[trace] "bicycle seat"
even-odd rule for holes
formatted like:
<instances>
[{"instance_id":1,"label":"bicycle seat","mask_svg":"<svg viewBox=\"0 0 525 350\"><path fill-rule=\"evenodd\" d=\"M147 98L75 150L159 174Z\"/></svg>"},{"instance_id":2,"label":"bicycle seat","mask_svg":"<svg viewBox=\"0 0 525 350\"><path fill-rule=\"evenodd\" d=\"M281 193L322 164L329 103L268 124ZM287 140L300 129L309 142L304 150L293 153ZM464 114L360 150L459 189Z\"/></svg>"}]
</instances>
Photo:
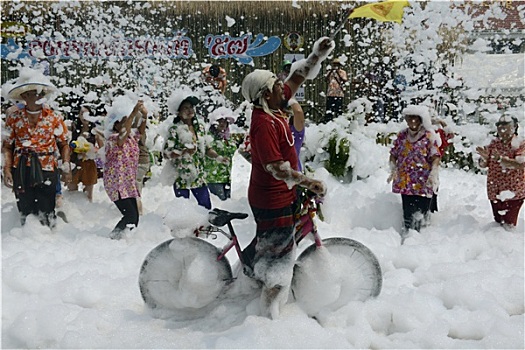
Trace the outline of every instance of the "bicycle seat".
<instances>
[{"instance_id":1,"label":"bicycle seat","mask_svg":"<svg viewBox=\"0 0 525 350\"><path fill-rule=\"evenodd\" d=\"M244 219L248 217L248 214L244 213L239 213L229 212L225 210L215 208L208 213L208 220L211 224L216 226L221 227L225 225L234 219Z\"/></svg>"}]
</instances>

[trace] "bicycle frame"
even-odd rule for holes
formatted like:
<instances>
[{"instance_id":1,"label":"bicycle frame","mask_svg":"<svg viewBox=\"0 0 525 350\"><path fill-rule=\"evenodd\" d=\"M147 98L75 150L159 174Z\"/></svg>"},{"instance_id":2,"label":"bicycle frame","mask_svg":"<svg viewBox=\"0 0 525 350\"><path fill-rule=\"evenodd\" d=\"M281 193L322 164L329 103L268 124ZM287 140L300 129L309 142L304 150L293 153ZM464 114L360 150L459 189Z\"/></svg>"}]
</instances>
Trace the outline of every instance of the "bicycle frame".
<instances>
[{"instance_id":1,"label":"bicycle frame","mask_svg":"<svg viewBox=\"0 0 525 350\"><path fill-rule=\"evenodd\" d=\"M294 229L294 233L296 244L299 244L300 241L310 233L313 235L316 246L318 247L322 246L322 241L319 234L318 235L317 227L314 221L320 202L315 199L313 195L307 195L303 201L299 212L296 216L296 221ZM221 260L234 246L240 262L244 265L240 244L236 235L231 221L227 221L229 233L214 225L206 227L201 226L193 232L198 238L200 234L206 235L205 239L211 236L214 240L218 237L213 233L217 232L220 233L227 237L230 241L226 244L217 258L217 261Z\"/></svg>"}]
</instances>

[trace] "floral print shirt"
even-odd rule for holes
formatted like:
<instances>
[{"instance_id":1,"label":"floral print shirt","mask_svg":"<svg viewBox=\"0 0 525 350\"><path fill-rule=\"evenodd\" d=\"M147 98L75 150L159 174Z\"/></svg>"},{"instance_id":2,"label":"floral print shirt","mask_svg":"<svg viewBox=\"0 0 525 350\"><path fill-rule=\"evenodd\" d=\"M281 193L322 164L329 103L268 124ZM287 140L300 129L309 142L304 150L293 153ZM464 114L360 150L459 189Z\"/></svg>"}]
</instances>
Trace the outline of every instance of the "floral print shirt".
<instances>
[{"instance_id":1,"label":"floral print shirt","mask_svg":"<svg viewBox=\"0 0 525 350\"><path fill-rule=\"evenodd\" d=\"M390 153L396 160L396 173L393 180L392 189L393 193L398 193L406 195L416 195L431 198L433 194L433 189L431 185L428 181L432 165L432 159L440 154L436 142L432 141L431 133L427 131L420 136L415 142L411 142L408 138L408 128L398 134Z\"/></svg>"},{"instance_id":2,"label":"floral print shirt","mask_svg":"<svg viewBox=\"0 0 525 350\"><path fill-rule=\"evenodd\" d=\"M132 133L122 146L118 146L117 141L120 134L114 133L106 140L105 147L105 158L103 178L104 183L104 187L111 201L115 202L120 199L133 198L141 197L136 185L136 176L138 167L139 149L138 142L140 138L140 134L136 129L132 129Z\"/></svg>"},{"instance_id":3,"label":"floral print shirt","mask_svg":"<svg viewBox=\"0 0 525 350\"><path fill-rule=\"evenodd\" d=\"M205 165L206 177L207 183L231 183L231 178L232 158L234 154L237 149L237 145L231 140L226 140L221 138L217 136L212 143L211 147L216 151L218 155L224 157L225 159L229 159L230 163L226 164L219 163L214 159L206 158Z\"/></svg>"},{"instance_id":4,"label":"floral print shirt","mask_svg":"<svg viewBox=\"0 0 525 350\"><path fill-rule=\"evenodd\" d=\"M175 177L174 182L177 189L189 189L202 187L206 185L206 176L204 166L206 156L206 152L212 140L211 136L205 134L205 130L204 125L200 123L194 118L193 122L194 134L187 125L181 122L175 123L170 127L167 140L163 149L168 153L173 151L180 154L182 153L184 149L193 147L197 149L193 155L185 153L178 157L170 160L175 172Z\"/></svg>"},{"instance_id":5,"label":"floral print shirt","mask_svg":"<svg viewBox=\"0 0 525 350\"><path fill-rule=\"evenodd\" d=\"M492 157L494 153L514 159L517 157L525 157L525 141L519 139L515 135L510 142L504 143L498 138L493 140L488 147L489 153L487 183L487 192L489 200L500 200L500 201L521 199L525 199L525 169L514 169L502 167L501 163Z\"/></svg>"},{"instance_id":6,"label":"floral print shirt","mask_svg":"<svg viewBox=\"0 0 525 350\"><path fill-rule=\"evenodd\" d=\"M5 141L9 144L14 144L14 152L13 167L17 167L22 153L26 152L30 153L33 152L37 153L43 170L46 171L53 171L58 165L57 155L59 151L57 141L63 145L68 143L68 129L64 122L63 118L48 107L44 106L40 117L35 127L30 125L27 117L25 108L18 108L11 113L7 115L4 132L8 135ZM27 166L31 165L29 156Z\"/></svg>"},{"instance_id":7,"label":"floral print shirt","mask_svg":"<svg viewBox=\"0 0 525 350\"><path fill-rule=\"evenodd\" d=\"M334 97L344 97L344 93L343 86L347 79L347 73L342 69L337 69L336 71L332 71L328 73L327 78L328 76L328 83L327 96Z\"/></svg>"}]
</instances>

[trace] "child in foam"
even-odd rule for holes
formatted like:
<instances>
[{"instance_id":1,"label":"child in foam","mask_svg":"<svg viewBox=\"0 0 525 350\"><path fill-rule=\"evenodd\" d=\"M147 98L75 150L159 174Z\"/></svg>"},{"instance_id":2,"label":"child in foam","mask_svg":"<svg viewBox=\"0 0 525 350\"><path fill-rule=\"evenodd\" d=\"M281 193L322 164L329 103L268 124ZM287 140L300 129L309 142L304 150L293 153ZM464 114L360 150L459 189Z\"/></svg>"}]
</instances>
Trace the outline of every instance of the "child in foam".
<instances>
[{"instance_id":1,"label":"child in foam","mask_svg":"<svg viewBox=\"0 0 525 350\"><path fill-rule=\"evenodd\" d=\"M85 118L91 113L88 107L82 106L79 112L78 118L75 119L72 125L72 140L71 144L72 152L71 160L75 165L72 180L67 186L69 191L77 191L79 183L82 183L84 187L83 191L85 192L89 201L93 202L93 189L98 180L97 167L95 160L97 156L97 151L105 144L102 136L94 131L95 127L95 123L89 121Z\"/></svg>"}]
</instances>

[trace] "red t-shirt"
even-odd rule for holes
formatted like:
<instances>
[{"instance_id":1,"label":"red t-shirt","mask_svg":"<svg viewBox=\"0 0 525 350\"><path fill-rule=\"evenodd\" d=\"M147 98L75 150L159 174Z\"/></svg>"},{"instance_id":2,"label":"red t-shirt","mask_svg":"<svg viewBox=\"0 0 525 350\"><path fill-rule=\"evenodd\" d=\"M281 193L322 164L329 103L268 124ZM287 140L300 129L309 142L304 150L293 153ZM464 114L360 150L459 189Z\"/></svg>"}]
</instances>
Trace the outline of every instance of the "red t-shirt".
<instances>
[{"instance_id":1,"label":"red t-shirt","mask_svg":"<svg viewBox=\"0 0 525 350\"><path fill-rule=\"evenodd\" d=\"M261 108L254 108L252 115L249 135L251 148L252 162L251 174L248 191L248 199L251 206L262 209L275 209L287 207L295 201L296 197L295 187L290 189L284 181L275 179L272 175L264 169L264 165L278 161L288 161L292 169L297 169L298 160L293 143L294 138L288 124L288 116L283 112L274 117L265 113ZM284 94L287 99L291 98L291 91L288 85L284 85Z\"/></svg>"}]
</instances>

